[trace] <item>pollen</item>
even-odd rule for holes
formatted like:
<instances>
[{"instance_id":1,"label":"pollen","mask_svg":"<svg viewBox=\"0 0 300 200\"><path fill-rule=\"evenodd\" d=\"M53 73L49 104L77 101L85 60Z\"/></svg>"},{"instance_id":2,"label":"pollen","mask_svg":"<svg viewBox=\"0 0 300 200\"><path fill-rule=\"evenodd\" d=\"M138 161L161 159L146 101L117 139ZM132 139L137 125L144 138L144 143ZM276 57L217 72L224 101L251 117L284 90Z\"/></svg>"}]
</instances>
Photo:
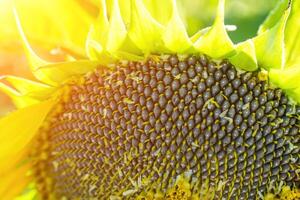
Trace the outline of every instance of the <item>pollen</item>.
<instances>
[{"instance_id":1,"label":"pollen","mask_svg":"<svg viewBox=\"0 0 300 200\"><path fill-rule=\"evenodd\" d=\"M149 59L144 62L129 62L117 64L115 69L97 70L85 77L85 81L80 84L71 83L67 101L60 103L62 111L51 116L47 121L47 128L43 129L36 148L34 170L38 188L45 199L52 197L58 199L63 197L70 199L197 199L203 196L211 196L206 199L258 199L261 195L265 196L273 185L280 182L291 190L282 193L283 199L294 199L289 197L299 195L298 190L292 190L299 186L300 146L300 135L299 120L300 108L292 104L280 89L272 88L266 79L261 79L261 72L241 72L226 60L216 62L202 55L191 55L181 59L175 55L170 55L163 59ZM41 153L47 153L47 159L41 159Z\"/></svg>"}]
</instances>

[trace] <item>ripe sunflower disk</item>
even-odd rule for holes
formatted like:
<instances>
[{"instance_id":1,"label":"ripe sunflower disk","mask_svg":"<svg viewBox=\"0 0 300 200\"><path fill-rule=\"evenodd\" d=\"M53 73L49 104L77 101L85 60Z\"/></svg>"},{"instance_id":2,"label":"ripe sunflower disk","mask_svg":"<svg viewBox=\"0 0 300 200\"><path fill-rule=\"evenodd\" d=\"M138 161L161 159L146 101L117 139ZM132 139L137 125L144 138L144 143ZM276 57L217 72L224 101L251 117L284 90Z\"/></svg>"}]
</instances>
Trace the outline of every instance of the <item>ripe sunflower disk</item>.
<instances>
[{"instance_id":1,"label":"ripe sunflower disk","mask_svg":"<svg viewBox=\"0 0 300 200\"><path fill-rule=\"evenodd\" d=\"M299 148L299 107L293 107L280 89L270 88L268 82L259 78L260 74L256 72L247 72L239 73L234 66L224 60L218 64L202 55L192 55L181 60L176 56L170 56L157 60L150 59L146 62L130 62L117 65L114 70L96 71L88 75L81 84L70 84L69 96L68 100L60 103L61 111L51 116L36 147L37 151L34 156L37 161L34 168L40 190L46 196L51 194L57 197L65 196L69 199L79 198L84 199L95 197L102 199L108 199L112 196L129 199L145 196L163 194L165 198L170 199L200 197L204 186L214 193L213 198L256 199L259 192L264 195L272 184L281 182L292 187L299 178L295 169L300 163ZM183 190L177 186L178 178L184 186ZM182 194L177 193L182 190Z\"/></svg>"},{"instance_id":2,"label":"ripe sunflower disk","mask_svg":"<svg viewBox=\"0 0 300 200\"><path fill-rule=\"evenodd\" d=\"M175 0L128 1L114 0L109 1L101 0L99 4L99 17L91 22L87 19L87 24L92 23L86 42L86 49L75 50L78 45L67 45L74 48L71 52L87 52L80 57L87 60L78 60L70 56L67 61L55 63L43 60L32 49L24 31L15 7L14 12L18 28L33 73L38 82L11 76L0 76L0 89L11 97L19 110L0 120L1 156L0 168L5 178L0 180L0 197L11 199L22 191L31 182L29 195L34 195L35 190L41 199L145 199L149 200L174 199L200 200L217 199L264 199L268 200L287 199L299 199L300 163L300 86L298 82L300 77L299 42L299 16L300 1L281 0L259 28L258 36L234 45L227 33L227 27L224 23L224 12L225 0L219 0L216 18L212 26L198 31L195 35L189 37ZM14 183L18 183L18 187L10 188ZM75 18L70 25L74 24L78 24Z\"/></svg>"}]
</instances>

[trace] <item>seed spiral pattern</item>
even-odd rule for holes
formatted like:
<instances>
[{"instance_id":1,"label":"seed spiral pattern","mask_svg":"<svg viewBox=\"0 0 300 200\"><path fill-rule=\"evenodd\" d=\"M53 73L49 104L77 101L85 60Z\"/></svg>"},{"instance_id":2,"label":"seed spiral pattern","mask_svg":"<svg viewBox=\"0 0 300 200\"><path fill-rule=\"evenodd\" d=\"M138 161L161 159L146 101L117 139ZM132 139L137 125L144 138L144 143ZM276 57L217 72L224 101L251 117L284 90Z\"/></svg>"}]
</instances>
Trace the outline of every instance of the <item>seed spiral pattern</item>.
<instances>
[{"instance_id":1,"label":"seed spiral pattern","mask_svg":"<svg viewBox=\"0 0 300 200\"><path fill-rule=\"evenodd\" d=\"M300 108L290 104L287 98L280 89L272 89L266 80L261 80L259 72L240 72L227 61L215 62L202 55L194 55L181 59L174 55L163 58L150 59L146 62L130 62L120 63L114 70L96 71L87 76L83 84L73 84L70 89L70 99L61 105L64 110L48 121L49 125L39 143L45 144L38 154L46 153L48 159L37 159L35 174L39 183L48 182L47 186L41 184L40 189L59 197L88 199L92 198L105 199L114 198L133 199L139 195L149 192L165 194L179 176L185 174L191 184L192 194L199 194L201 186L207 184L211 189L223 185L216 193L216 198L245 199L256 199L260 193L265 195L270 185L281 182L294 188L299 183L300 143L299 115Z\"/></svg>"}]
</instances>

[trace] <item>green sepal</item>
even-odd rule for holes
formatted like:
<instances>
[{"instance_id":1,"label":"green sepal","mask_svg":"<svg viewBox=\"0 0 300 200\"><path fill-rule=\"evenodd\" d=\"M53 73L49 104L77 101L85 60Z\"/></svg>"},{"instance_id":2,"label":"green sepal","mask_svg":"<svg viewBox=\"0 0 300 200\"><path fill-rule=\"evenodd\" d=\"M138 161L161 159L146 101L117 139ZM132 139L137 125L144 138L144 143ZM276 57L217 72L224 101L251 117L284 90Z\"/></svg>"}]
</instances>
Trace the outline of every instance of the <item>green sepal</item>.
<instances>
[{"instance_id":1,"label":"green sepal","mask_svg":"<svg viewBox=\"0 0 300 200\"><path fill-rule=\"evenodd\" d=\"M128 35L135 45L146 55L152 53L156 53L163 52L165 48L162 39L162 34L164 29L162 25L160 24L154 19L146 8L142 1L138 0L131 0L131 17L129 30Z\"/></svg>"},{"instance_id":2,"label":"green sepal","mask_svg":"<svg viewBox=\"0 0 300 200\"><path fill-rule=\"evenodd\" d=\"M165 30L163 36L163 40L166 47L167 48L174 53L182 53L186 52L186 50L191 48L193 44L192 43L188 35L185 27L179 15L176 3L176 0L172 0L172 15L170 19L165 28Z\"/></svg>"},{"instance_id":3,"label":"green sepal","mask_svg":"<svg viewBox=\"0 0 300 200\"><path fill-rule=\"evenodd\" d=\"M298 0L293 0L291 4L291 12L289 18L287 22L285 33L286 53L286 61L288 66L292 65L299 62L298 67L300 63L300 19L300 1Z\"/></svg>"},{"instance_id":4,"label":"green sepal","mask_svg":"<svg viewBox=\"0 0 300 200\"><path fill-rule=\"evenodd\" d=\"M258 34L261 34L269 29L270 29L276 25L278 21L280 21L281 18L285 11L289 6L290 2L290 0L280 0L278 4L276 6L269 14L265 20L260 26L258 32Z\"/></svg>"},{"instance_id":5,"label":"green sepal","mask_svg":"<svg viewBox=\"0 0 300 200\"><path fill-rule=\"evenodd\" d=\"M225 0L219 0L217 16L213 25L208 31L207 33L206 33L197 40L194 44L195 49L213 58L225 58L235 53L235 49L234 45L228 35L224 24L224 8Z\"/></svg>"},{"instance_id":6,"label":"green sepal","mask_svg":"<svg viewBox=\"0 0 300 200\"><path fill-rule=\"evenodd\" d=\"M191 35L190 40L194 43L202 36L206 33L211 29L211 26L207 27L206 27L202 29L197 32L192 36ZM226 32L227 31L234 31L238 28L234 25L225 25Z\"/></svg>"},{"instance_id":7,"label":"green sepal","mask_svg":"<svg viewBox=\"0 0 300 200\"><path fill-rule=\"evenodd\" d=\"M258 67L255 53L255 49L253 41L250 39L246 41L238 44L237 43L236 50L236 54L233 56L228 58L228 59L232 64L241 69L247 71L254 71L258 69Z\"/></svg>"},{"instance_id":8,"label":"green sepal","mask_svg":"<svg viewBox=\"0 0 300 200\"><path fill-rule=\"evenodd\" d=\"M172 6L173 0L143 0L143 2L148 11L150 12L153 18L161 24L164 25L166 25L169 21L172 15L172 12L170 12L170 10L172 11Z\"/></svg>"},{"instance_id":9,"label":"green sepal","mask_svg":"<svg viewBox=\"0 0 300 200\"><path fill-rule=\"evenodd\" d=\"M300 78L300 65L296 65L288 68L282 69L271 69L269 72L269 78L272 83L278 87L286 91L291 98L295 101L299 103L300 103L300 86L299 82Z\"/></svg>"},{"instance_id":10,"label":"green sepal","mask_svg":"<svg viewBox=\"0 0 300 200\"><path fill-rule=\"evenodd\" d=\"M283 30L278 30L282 38L284 35L284 40L285 62L282 66L278 66L269 70L269 78L272 83L276 86L284 90L287 95L295 102L300 103L300 86L299 82L300 78L300 39L299 41L300 33L300 24L299 20L300 14L300 0L281 0L277 5L275 9L271 12L265 21L260 27L259 34L262 34L269 31L273 29L281 23L281 29ZM276 59L276 55L270 57L270 59ZM273 52L276 48L275 46L272 50Z\"/></svg>"},{"instance_id":11,"label":"green sepal","mask_svg":"<svg viewBox=\"0 0 300 200\"><path fill-rule=\"evenodd\" d=\"M260 34L253 39L255 47L257 60L259 66L264 68L267 70L274 68L277 69L283 68L285 64L285 49L284 38L286 22L290 12L290 6L284 13L280 20L278 21L276 25Z\"/></svg>"}]
</instances>

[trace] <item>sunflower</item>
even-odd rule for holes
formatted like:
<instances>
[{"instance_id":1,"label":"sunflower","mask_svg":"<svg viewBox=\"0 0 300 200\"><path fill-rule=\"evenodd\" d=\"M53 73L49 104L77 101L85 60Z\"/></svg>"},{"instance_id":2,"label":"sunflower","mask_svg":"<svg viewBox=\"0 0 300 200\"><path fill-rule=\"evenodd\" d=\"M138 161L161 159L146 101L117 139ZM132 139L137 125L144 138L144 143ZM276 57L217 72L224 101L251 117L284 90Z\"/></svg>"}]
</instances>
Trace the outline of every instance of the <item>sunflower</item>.
<instances>
[{"instance_id":1,"label":"sunflower","mask_svg":"<svg viewBox=\"0 0 300 200\"><path fill-rule=\"evenodd\" d=\"M22 26L22 20L15 7L14 12L17 24L35 81L13 76L1 76L0 89L12 99L18 109L0 120L0 195L2 199L12 199L19 195L31 199L36 195L41 199L197 199L300 199L300 129L299 124L300 104L300 59L299 18L300 1L281 0L260 27L256 36L236 44L232 42L227 33L228 26L224 25L224 10L225 0L219 0L216 17L212 26L202 29L190 36L179 13L176 0L138 1L101 0L96 2L100 9L97 19L93 20L91 16L81 13L76 20L82 20L90 29L78 26L78 33L67 35L62 40L70 51L64 62L50 62L38 56L30 46ZM81 36L87 33L85 44L87 59L76 56L82 54L80 45L69 42L71 37ZM77 26L73 19L60 18L53 12L49 19L62 21L63 26ZM58 4L66 1L53 1Z\"/></svg>"}]
</instances>

